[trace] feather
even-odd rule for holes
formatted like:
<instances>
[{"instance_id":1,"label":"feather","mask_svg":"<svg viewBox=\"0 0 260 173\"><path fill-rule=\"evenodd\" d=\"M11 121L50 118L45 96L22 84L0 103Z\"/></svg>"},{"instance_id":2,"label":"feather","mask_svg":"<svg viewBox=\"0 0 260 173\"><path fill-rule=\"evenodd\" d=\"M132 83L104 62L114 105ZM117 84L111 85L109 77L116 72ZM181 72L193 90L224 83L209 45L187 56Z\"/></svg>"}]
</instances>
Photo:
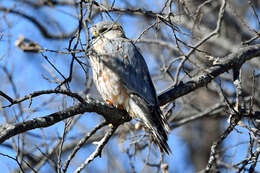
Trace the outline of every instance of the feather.
<instances>
[{"instance_id":1,"label":"feather","mask_svg":"<svg viewBox=\"0 0 260 173\"><path fill-rule=\"evenodd\" d=\"M143 99L137 95L131 93L130 98L129 105L134 112L135 115L143 121L143 122L150 131L152 133L155 143L159 148L161 152L164 152L168 154L171 153L171 149L169 147L167 143L168 138L166 133L169 129L168 123L164 120L159 107L157 106L147 104L147 102Z\"/></svg>"},{"instance_id":2,"label":"feather","mask_svg":"<svg viewBox=\"0 0 260 173\"><path fill-rule=\"evenodd\" d=\"M106 65L117 74L119 75L121 81L127 89L128 89L129 93L135 93L139 95L149 103L153 104L157 104L157 99L156 92L151 79L148 68L143 57L131 41L126 39L121 38L119 39L110 39L104 43L104 51L111 57L103 61ZM127 58L123 57L127 56Z\"/></svg>"}]
</instances>

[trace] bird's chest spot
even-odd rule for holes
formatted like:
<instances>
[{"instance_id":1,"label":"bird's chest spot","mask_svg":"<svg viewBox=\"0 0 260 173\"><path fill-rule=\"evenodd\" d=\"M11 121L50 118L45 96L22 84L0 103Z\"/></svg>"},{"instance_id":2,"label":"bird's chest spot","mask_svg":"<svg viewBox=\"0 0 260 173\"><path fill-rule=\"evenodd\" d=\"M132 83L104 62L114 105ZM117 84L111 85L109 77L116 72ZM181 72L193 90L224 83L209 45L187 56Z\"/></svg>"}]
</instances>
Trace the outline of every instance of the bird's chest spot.
<instances>
[{"instance_id":1,"label":"bird's chest spot","mask_svg":"<svg viewBox=\"0 0 260 173\"><path fill-rule=\"evenodd\" d=\"M119 77L111 70L104 65L103 66L102 64L103 68L99 69L97 77L98 79L97 78L98 85L100 85L105 93L109 95L118 95L120 91L121 86Z\"/></svg>"}]
</instances>

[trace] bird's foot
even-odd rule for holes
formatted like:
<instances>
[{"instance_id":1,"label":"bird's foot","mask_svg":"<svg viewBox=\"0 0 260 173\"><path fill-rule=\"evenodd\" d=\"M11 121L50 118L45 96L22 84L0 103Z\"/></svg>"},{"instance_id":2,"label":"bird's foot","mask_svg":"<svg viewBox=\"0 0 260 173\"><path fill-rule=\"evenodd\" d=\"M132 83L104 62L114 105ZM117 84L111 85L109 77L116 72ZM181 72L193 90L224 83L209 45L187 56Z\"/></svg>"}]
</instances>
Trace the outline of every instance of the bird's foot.
<instances>
[{"instance_id":1,"label":"bird's foot","mask_svg":"<svg viewBox=\"0 0 260 173\"><path fill-rule=\"evenodd\" d=\"M112 101L108 99L106 99L106 103L110 105L113 105Z\"/></svg>"}]
</instances>

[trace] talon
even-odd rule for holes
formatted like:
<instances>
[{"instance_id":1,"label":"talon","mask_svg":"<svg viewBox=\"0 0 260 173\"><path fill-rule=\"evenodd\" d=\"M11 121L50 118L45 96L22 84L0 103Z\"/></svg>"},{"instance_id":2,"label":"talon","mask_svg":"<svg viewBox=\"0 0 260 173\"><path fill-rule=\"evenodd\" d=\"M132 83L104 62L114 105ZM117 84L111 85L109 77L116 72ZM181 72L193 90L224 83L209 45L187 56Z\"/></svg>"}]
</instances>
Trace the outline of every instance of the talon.
<instances>
[{"instance_id":1,"label":"talon","mask_svg":"<svg viewBox=\"0 0 260 173\"><path fill-rule=\"evenodd\" d=\"M113 105L112 101L108 99L106 99L107 104L112 105Z\"/></svg>"}]
</instances>

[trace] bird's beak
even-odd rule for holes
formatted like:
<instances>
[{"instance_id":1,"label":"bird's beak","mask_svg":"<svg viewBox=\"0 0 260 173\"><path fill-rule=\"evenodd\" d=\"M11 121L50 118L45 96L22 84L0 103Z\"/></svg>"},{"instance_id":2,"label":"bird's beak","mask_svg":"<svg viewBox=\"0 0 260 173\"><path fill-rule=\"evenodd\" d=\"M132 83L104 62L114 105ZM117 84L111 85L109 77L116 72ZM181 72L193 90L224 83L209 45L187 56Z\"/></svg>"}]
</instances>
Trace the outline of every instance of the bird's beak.
<instances>
[{"instance_id":1,"label":"bird's beak","mask_svg":"<svg viewBox=\"0 0 260 173\"><path fill-rule=\"evenodd\" d=\"M99 34L95 31L93 31L92 34L92 39L95 39L98 35Z\"/></svg>"}]
</instances>

